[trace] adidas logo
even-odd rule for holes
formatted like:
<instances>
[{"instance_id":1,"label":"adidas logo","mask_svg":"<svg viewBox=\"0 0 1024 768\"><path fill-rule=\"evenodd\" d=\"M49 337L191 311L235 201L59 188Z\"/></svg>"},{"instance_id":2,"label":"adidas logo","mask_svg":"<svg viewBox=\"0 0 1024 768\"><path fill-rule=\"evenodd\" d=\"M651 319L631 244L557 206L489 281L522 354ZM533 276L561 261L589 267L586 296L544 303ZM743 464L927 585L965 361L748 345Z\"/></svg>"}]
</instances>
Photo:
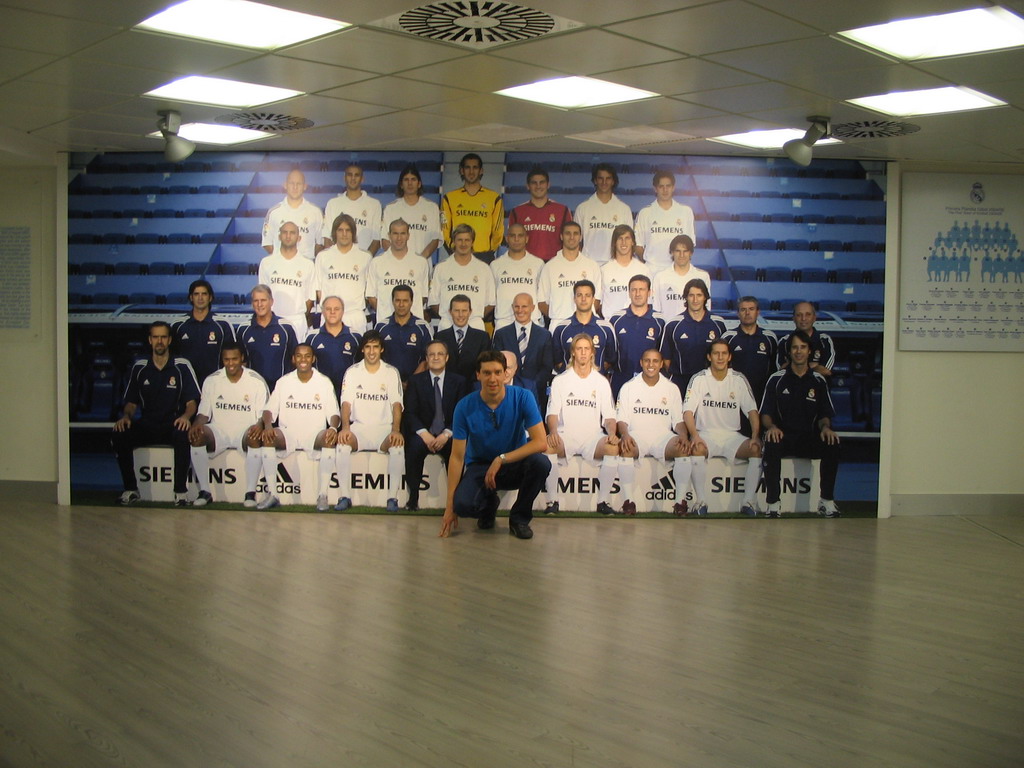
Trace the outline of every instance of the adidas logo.
<instances>
[{"instance_id":1,"label":"adidas logo","mask_svg":"<svg viewBox=\"0 0 1024 768\"><path fill-rule=\"evenodd\" d=\"M619 330L619 334L624 334L627 332L625 328L623 328Z\"/></svg>"},{"instance_id":2,"label":"adidas logo","mask_svg":"<svg viewBox=\"0 0 1024 768\"><path fill-rule=\"evenodd\" d=\"M782 393L787 395L790 394L788 388L785 388Z\"/></svg>"},{"instance_id":3,"label":"adidas logo","mask_svg":"<svg viewBox=\"0 0 1024 768\"><path fill-rule=\"evenodd\" d=\"M189 335L187 333L183 333L181 337L182 340L187 340L189 339Z\"/></svg>"},{"instance_id":4,"label":"adidas logo","mask_svg":"<svg viewBox=\"0 0 1024 768\"><path fill-rule=\"evenodd\" d=\"M324 349L325 347L325 345L321 342L322 343L318 344L317 349Z\"/></svg>"},{"instance_id":5,"label":"adidas logo","mask_svg":"<svg viewBox=\"0 0 1024 768\"><path fill-rule=\"evenodd\" d=\"M288 400L295 400L294 395L289 395L288 398Z\"/></svg>"},{"instance_id":6,"label":"adidas logo","mask_svg":"<svg viewBox=\"0 0 1024 768\"><path fill-rule=\"evenodd\" d=\"M223 395L218 395L218 400L224 400L224 399Z\"/></svg>"}]
</instances>

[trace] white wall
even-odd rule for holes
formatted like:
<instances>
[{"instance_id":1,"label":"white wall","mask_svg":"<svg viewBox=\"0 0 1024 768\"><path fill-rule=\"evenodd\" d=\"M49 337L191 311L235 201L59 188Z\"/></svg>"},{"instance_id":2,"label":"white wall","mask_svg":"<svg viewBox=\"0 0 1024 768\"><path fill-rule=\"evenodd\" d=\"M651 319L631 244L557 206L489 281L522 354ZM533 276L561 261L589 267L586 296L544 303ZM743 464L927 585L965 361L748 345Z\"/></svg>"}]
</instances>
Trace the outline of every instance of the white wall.
<instances>
[{"instance_id":1,"label":"white wall","mask_svg":"<svg viewBox=\"0 0 1024 768\"><path fill-rule=\"evenodd\" d=\"M1021 511L1024 507L1024 384L1024 355L1008 353L899 352L896 331L887 332L883 398L883 437L880 494L880 514L944 514ZM896 329L898 320L899 232L899 180L902 172L1014 173L1024 179L1024 169L1018 166L931 167L890 165L889 216L893 219L887 233L886 328Z\"/></svg>"},{"instance_id":2,"label":"white wall","mask_svg":"<svg viewBox=\"0 0 1024 768\"><path fill-rule=\"evenodd\" d=\"M0 226L31 226L33 243L32 327L27 330L0 330L4 361L0 369L0 401L3 405L4 448L0 452L0 480L9 480L54 483L58 480L58 391L66 385L58 373L58 355L66 356L66 349L58 349L57 318L65 315L56 306L58 264L66 261L66 245L58 246L58 231L66 231L66 222L57 220L58 194L58 177L63 177L54 166L19 165L13 166L0 165Z\"/></svg>"}]
</instances>

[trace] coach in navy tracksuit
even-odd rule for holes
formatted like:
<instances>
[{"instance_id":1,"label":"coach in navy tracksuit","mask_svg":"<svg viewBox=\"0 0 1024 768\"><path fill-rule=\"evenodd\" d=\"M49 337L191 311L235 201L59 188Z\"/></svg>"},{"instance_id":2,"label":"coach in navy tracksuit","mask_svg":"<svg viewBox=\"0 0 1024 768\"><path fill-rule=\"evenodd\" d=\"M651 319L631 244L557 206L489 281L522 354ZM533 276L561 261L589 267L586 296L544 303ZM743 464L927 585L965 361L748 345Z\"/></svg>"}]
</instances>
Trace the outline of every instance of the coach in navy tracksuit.
<instances>
[{"instance_id":1,"label":"coach in navy tracksuit","mask_svg":"<svg viewBox=\"0 0 1024 768\"><path fill-rule=\"evenodd\" d=\"M272 312L273 302L272 290L267 286L260 284L252 289L251 298L254 314L249 325L238 327L237 340L243 344L250 367L262 376L271 391L279 378L292 370L292 355L298 343L296 332L291 324L283 321Z\"/></svg>"}]
</instances>

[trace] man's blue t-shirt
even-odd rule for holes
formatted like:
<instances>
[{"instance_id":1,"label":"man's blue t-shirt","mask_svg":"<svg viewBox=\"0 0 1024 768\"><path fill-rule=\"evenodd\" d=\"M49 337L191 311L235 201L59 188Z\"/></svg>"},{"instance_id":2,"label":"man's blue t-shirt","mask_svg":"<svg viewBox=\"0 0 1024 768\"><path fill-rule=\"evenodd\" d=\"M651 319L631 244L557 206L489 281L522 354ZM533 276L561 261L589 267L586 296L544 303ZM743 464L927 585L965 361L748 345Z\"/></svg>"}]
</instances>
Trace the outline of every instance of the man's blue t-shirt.
<instances>
[{"instance_id":1,"label":"man's blue t-shirt","mask_svg":"<svg viewBox=\"0 0 1024 768\"><path fill-rule=\"evenodd\" d=\"M543 421L534 396L525 389L514 386L506 386L504 399L493 411L483 400L478 391L464 397L457 405L454 413L453 432L454 439L467 441L464 461L466 465L481 462L491 463L500 454L509 452L527 443L527 429Z\"/></svg>"}]
</instances>

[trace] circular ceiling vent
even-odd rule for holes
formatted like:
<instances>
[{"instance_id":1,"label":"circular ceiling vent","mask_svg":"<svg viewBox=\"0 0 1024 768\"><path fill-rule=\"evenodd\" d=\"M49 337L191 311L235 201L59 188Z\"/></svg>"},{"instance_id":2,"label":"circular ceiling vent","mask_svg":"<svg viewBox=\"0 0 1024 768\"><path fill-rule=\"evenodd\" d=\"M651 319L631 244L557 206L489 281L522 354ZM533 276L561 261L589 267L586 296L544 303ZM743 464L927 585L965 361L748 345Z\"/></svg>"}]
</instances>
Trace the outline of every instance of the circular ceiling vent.
<instances>
[{"instance_id":1,"label":"circular ceiling vent","mask_svg":"<svg viewBox=\"0 0 1024 768\"><path fill-rule=\"evenodd\" d=\"M504 2L454 0L449 2L434 3L405 12L397 16L397 26L401 31L427 39L479 48L529 40L555 31L579 25L543 12L512 3Z\"/></svg>"},{"instance_id":2,"label":"circular ceiling vent","mask_svg":"<svg viewBox=\"0 0 1024 768\"><path fill-rule=\"evenodd\" d=\"M314 122L306 118L268 112L237 112L219 116L215 119L218 123L234 125L244 128L272 133L277 133L305 129L313 126Z\"/></svg>"},{"instance_id":3,"label":"circular ceiling vent","mask_svg":"<svg viewBox=\"0 0 1024 768\"><path fill-rule=\"evenodd\" d=\"M900 137L920 131L920 125L902 122L885 120L868 120L851 122L832 126L831 136L838 138L856 139L887 138Z\"/></svg>"}]
</instances>

